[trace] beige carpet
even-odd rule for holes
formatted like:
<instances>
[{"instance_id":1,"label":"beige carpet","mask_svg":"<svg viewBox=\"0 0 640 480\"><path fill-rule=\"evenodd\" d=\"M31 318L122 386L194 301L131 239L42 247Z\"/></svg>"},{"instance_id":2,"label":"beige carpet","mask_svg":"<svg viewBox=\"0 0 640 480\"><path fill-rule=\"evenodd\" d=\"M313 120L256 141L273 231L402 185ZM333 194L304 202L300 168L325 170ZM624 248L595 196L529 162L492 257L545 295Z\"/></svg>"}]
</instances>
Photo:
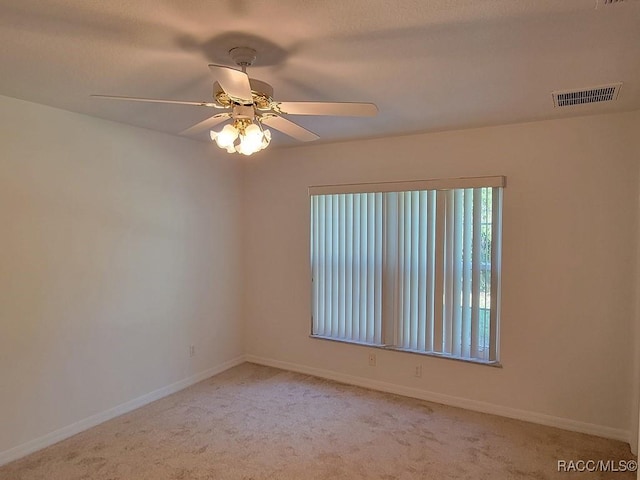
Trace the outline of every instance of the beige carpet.
<instances>
[{"instance_id":1,"label":"beige carpet","mask_svg":"<svg viewBox=\"0 0 640 480\"><path fill-rule=\"evenodd\" d=\"M22 480L215 479L251 480L266 479L300 480L315 479L492 479L613 478L622 480L636 478L632 473L557 473L557 460L633 459L628 446L623 443L378 392L266 367L245 364L0 468L0 479Z\"/></svg>"}]
</instances>

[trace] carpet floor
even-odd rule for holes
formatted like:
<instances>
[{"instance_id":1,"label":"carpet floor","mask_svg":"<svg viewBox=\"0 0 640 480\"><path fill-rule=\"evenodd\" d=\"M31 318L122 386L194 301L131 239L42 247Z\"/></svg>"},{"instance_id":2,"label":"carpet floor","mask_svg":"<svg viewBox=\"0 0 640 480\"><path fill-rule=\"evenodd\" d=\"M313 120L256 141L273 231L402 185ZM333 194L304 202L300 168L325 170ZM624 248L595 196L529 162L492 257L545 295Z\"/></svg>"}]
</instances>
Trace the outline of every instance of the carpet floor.
<instances>
[{"instance_id":1,"label":"carpet floor","mask_svg":"<svg viewBox=\"0 0 640 480\"><path fill-rule=\"evenodd\" d=\"M0 468L0 480L156 480L227 479L232 480L435 479L566 479L577 478L600 479L613 478L622 480L636 478L634 473L558 473L558 460L634 460L627 444L619 442L350 386L309 376L246 363L170 396L102 424Z\"/></svg>"}]
</instances>

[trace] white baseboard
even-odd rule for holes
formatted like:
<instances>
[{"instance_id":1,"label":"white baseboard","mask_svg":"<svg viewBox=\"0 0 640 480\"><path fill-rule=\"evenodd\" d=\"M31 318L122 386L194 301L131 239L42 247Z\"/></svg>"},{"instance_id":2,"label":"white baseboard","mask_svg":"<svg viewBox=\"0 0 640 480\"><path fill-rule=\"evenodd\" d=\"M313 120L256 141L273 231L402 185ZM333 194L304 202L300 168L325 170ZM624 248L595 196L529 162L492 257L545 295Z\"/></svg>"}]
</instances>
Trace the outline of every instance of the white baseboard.
<instances>
[{"instance_id":1,"label":"white baseboard","mask_svg":"<svg viewBox=\"0 0 640 480\"><path fill-rule=\"evenodd\" d=\"M629 431L540 413L507 407L485 402L463 398L385 382L363 378L323 369L250 355L246 355L245 360L249 362L324 378L348 384L401 395L461 408L530 422L576 432L589 434L630 443L631 436Z\"/></svg>"},{"instance_id":2,"label":"white baseboard","mask_svg":"<svg viewBox=\"0 0 640 480\"><path fill-rule=\"evenodd\" d=\"M179 391L199 382L245 362L245 356L242 355L214 367L174 383L153 391L105 411L79 421L5 451L0 452L0 466L58 442L97 425Z\"/></svg>"}]
</instances>

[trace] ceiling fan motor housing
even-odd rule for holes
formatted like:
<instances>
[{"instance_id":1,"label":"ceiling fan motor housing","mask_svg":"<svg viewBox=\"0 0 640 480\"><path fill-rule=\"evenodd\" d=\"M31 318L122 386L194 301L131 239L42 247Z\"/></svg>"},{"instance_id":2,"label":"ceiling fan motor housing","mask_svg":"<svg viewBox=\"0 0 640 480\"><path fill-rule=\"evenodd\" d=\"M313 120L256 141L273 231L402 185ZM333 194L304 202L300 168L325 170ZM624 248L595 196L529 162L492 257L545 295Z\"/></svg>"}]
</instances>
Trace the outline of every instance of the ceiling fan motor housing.
<instances>
[{"instance_id":1,"label":"ceiling fan motor housing","mask_svg":"<svg viewBox=\"0 0 640 480\"><path fill-rule=\"evenodd\" d=\"M253 119L255 115L254 110L252 106L234 105L232 111L232 118L237 119Z\"/></svg>"},{"instance_id":2,"label":"ceiling fan motor housing","mask_svg":"<svg viewBox=\"0 0 640 480\"><path fill-rule=\"evenodd\" d=\"M252 95L253 105L259 110L270 110L273 102L273 87L267 83L256 79L249 79ZM233 102L224 91L218 82L215 82L213 86L213 96L219 104L227 108L235 103Z\"/></svg>"}]
</instances>

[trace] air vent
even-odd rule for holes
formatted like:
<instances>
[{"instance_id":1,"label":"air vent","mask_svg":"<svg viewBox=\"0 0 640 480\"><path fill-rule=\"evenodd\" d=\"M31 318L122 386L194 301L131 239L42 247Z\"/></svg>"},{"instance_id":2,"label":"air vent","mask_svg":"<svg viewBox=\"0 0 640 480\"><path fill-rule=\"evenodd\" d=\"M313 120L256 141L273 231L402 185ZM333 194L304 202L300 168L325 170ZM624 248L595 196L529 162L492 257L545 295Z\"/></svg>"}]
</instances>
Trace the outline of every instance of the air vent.
<instances>
[{"instance_id":1,"label":"air vent","mask_svg":"<svg viewBox=\"0 0 640 480\"><path fill-rule=\"evenodd\" d=\"M596 0L596 10L597 10L602 7L602 8L607 7L611 7L611 5L620 5L626 2L623 0Z\"/></svg>"},{"instance_id":2,"label":"air vent","mask_svg":"<svg viewBox=\"0 0 640 480\"><path fill-rule=\"evenodd\" d=\"M552 92L554 107L562 107L601 102L606 102L616 100L622 85L622 82L618 83L576 90L569 90Z\"/></svg>"},{"instance_id":3,"label":"air vent","mask_svg":"<svg viewBox=\"0 0 640 480\"><path fill-rule=\"evenodd\" d=\"M605 7L613 5L620 4L624 3L624 0L596 0L595 4L595 8L596 10L600 7Z\"/></svg>"}]
</instances>

